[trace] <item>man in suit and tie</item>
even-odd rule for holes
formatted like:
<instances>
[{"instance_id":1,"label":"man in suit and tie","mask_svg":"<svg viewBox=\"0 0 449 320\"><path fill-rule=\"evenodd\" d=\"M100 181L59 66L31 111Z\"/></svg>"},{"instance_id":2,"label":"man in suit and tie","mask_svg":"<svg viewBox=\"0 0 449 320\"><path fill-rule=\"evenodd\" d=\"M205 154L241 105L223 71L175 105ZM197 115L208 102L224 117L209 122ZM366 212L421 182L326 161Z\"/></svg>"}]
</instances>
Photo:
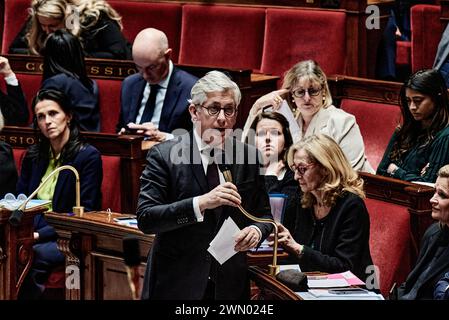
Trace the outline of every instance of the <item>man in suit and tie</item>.
<instances>
[{"instance_id":1,"label":"man in suit and tie","mask_svg":"<svg viewBox=\"0 0 449 320\"><path fill-rule=\"evenodd\" d=\"M263 218L272 218L263 176L260 173L260 164L257 150L253 147L240 142L229 136L236 121L241 94L237 85L224 74L218 71L210 71L192 87L189 110L194 127L193 131L156 145L150 149L147 158L147 165L141 177L141 186L137 211L139 229L148 234L156 234L148 260L142 295L142 299L190 299L194 300L227 299L249 299L249 281L247 275L247 264L246 251L259 245L272 231L272 227L265 223L255 223L244 216L237 207L241 204L248 212ZM231 217L240 230L234 237L234 249L238 252L222 264L209 254L208 247L227 217ZM233 182L226 182L217 167L217 153L224 150L233 178Z\"/></svg>"},{"instance_id":2,"label":"man in suit and tie","mask_svg":"<svg viewBox=\"0 0 449 320\"><path fill-rule=\"evenodd\" d=\"M119 133L124 133L131 129L134 133L143 134L152 140L161 141L173 137L170 133L175 129L182 128L190 131L192 125L187 108L191 89L198 78L174 66L170 58L172 50L168 45L168 39L162 31L152 28L148 28L141 31L134 40L132 51L133 59L139 72L126 78L123 82L121 90L121 107L119 121L116 128Z\"/></svg>"}]
</instances>

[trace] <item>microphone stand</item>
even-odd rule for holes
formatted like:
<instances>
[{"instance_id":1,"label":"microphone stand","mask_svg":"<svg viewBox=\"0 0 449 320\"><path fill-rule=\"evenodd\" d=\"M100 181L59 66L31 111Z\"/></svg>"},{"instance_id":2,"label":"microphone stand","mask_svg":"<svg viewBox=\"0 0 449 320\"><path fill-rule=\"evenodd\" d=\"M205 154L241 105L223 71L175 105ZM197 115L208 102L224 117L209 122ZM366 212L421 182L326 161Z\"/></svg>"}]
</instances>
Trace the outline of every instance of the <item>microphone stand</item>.
<instances>
[{"instance_id":1,"label":"microphone stand","mask_svg":"<svg viewBox=\"0 0 449 320\"><path fill-rule=\"evenodd\" d=\"M63 170L71 170L75 174L76 182L76 206L73 207L73 213L78 214L81 218L84 213L84 207L81 206L80 201L80 181L78 172L73 166L69 165L64 165L59 167L50 173L25 201L15 210L12 213L9 219L10 224L14 226L18 226L20 224L22 216L27 204L39 191L47 182L49 179L57 173Z\"/></svg>"},{"instance_id":2,"label":"microphone stand","mask_svg":"<svg viewBox=\"0 0 449 320\"><path fill-rule=\"evenodd\" d=\"M241 212L247 217L251 220L262 223L270 223L274 228L274 238L273 257L272 264L268 265L269 271L269 275L274 277L280 272L280 268L277 264L277 260L278 238L278 229L277 225L273 219L261 218L256 217L247 212L240 204L238 207ZM220 166L222 170L221 170L226 181L232 182L232 175L230 170L228 167L224 168Z\"/></svg>"}]
</instances>

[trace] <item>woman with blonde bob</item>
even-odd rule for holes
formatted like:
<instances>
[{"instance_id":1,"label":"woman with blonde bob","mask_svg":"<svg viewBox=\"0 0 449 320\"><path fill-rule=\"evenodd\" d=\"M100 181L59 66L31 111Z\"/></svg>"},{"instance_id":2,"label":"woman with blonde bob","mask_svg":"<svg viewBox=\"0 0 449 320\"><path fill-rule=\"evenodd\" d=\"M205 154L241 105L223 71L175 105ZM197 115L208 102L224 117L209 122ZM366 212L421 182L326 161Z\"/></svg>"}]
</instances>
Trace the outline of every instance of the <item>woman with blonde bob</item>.
<instances>
[{"instance_id":1,"label":"woman with blonde bob","mask_svg":"<svg viewBox=\"0 0 449 320\"><path fill-rule=\"evenodd\" d=\"M325 135L320 134L310 136L292 146L288 154L288 164L294 173L303 194L301 202L302 206L296 213L295 219L287 219L296 222L290 226L279 225L279 244L290 253L291 263L298 263L303 271L319 271L331 273L342 272L349 270L363 280L367 279L367 269L372 263L369 246L369 231L370 225L368 213L364 201L363 181L357 174L351 166L339 145L331 138Z\"/></svg>"},{"instance_id":2,"label":"woman with blonde bob","mask_svg":"<svg viewBox=\"0 0 449 320\"><path fill-rule=\"evenodd\" d=\"M9 53L16 53L41 55L45 44L45 41L49 34L60 29L66 29L73 35L79 38L83 46L86 56L90 57L112 59L131 59L131 47L121 32L122 28L121 17L105 0L32 0L28 20L9 48Z\"/></svg>"}]
</instances>

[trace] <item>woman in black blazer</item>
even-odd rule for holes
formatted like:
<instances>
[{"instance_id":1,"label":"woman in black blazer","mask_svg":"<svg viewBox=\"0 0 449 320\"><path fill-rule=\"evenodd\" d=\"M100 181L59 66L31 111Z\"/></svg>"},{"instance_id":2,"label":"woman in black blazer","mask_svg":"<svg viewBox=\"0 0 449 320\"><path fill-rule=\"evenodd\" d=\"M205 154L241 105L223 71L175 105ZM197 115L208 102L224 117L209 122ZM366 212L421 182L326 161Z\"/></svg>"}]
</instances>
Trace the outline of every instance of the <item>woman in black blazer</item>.
<instances>
[{"instance_id":1,"label":"woman in black blazer","mask_svg":"<svg viewBox=\"0 0 449 320\"><path fill-rule=\"evenodd\" d=\"M352 168L338 144L331 138L325 135L320 134L308 137L292 146L288 155L288 163L294 173L302 192L301 206L297 212L294 226L291 231L283 225L279 225L279 244L290 253L291 263L298 263L302 271L320 271L330 273L336 273L350 270L363 281L373 274L372 262L369 245L369 231L370 225L368 213L364 202L363 181ZM372 283L374 289L376 283Z\"/></svg>"},{"instance_id":2,"label":"woman in black blazer","mask_svg":"<svg viewBox=\"0 0 449 320\"><path fill-rule=\"evenodd\" d=\"M434 289L439 280L449 271L449 165L445 165L439 170L437 179L435 185L435 194L430 200L432 207L432 218L438 222L431 225L426 231L422 240L420 252L415 266L408 276L406 280L398 289L398 298L401 300L409 300L430 299L434 299Z\"/></svg>"},{"instance_id":3,"label":"woman in black blazer","mask_svg":"<svg viewBox=\"0 0 449 320\"><path fill-rule=\"evenodd\" d=\"M73 116L73 113L69 98L61 91L51 90L40 90L33 101L34 123L39 130L36 139L37 143L29 148L23 160L20 177L17 186L17 191L29 195L41 185L42 181L48 177L54 170L63 165L70 165L77 169L80 179L80 191L81 205L88 211L100 210L101 201L102 163L99 151L82 140L76 120ZM57 247L56 241L57 235L53 227L48 224L42 214L34 216L34 237L35 243L33 247L34 255L32 267L19 293L19 299L36 299L40 297L44 289L44 284L52 269L64 263L64 257ZM51 200L51 211L65 213L72 212L75 201L75 177L73 173L67 170L62 170L43 186L36 195L37 199Z\"/></svg>"}]
</instances>

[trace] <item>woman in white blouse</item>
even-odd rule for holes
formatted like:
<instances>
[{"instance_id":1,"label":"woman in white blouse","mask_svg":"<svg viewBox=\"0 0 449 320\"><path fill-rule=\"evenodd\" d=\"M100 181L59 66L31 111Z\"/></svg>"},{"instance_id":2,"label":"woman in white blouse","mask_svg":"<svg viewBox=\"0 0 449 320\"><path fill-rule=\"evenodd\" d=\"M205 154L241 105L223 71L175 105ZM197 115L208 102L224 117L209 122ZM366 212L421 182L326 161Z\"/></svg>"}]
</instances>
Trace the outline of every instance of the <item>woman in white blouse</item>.
<instances>
[{"instance_id":1,"label":"woman in white blouse","mask_svg":"<svg viewBox=\"0 0 449 320\"><path fill-rule=\"evenodd\" d=\"M290 109L293 113L296 123L290 123L294 142L298 141L305 137L321 133L332 137L339 145L355 170L372 173L374 172L366 157L363 139L358 125L354 116L332 105L332 99L325 74L316 62L311 60L307 60L298 63L285 73L282 89L274 91L259 98L252 107L245 125L242 139L245 140L255 117L270 106L276 111L284 113ZM292 130L296 126L297 130Z\"/></svg>"}]
</instances>

